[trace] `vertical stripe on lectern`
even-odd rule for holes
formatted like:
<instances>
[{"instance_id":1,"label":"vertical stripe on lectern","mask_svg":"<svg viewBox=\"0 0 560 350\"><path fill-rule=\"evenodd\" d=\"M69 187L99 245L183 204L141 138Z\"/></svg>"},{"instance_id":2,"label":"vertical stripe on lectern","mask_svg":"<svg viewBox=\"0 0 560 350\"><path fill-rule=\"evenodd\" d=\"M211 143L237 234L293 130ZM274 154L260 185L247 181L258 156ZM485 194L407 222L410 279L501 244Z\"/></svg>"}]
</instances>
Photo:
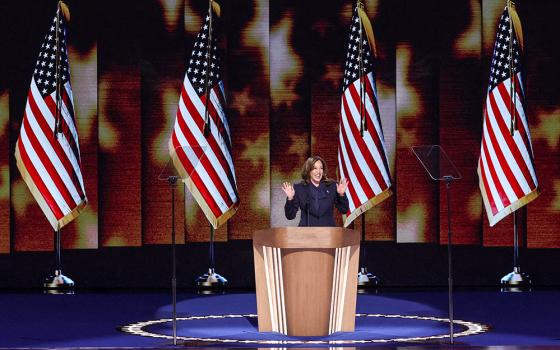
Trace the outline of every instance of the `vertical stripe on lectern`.
<instances>
[{"instance_id":1,"label":"vertical stripe on lectern","mask_svg":"<svg viewBox=\"0 0 560 350\"><path fill-rule=\"evenodd\" d=\"M333 277L333 282L331 290L331 299L329 315L329 334L330 334L332 330L332 326L333 322L332 323L333 317L333 302L335 294L335 290L336 270L336 264L337 258L336 249L335 252L334 260Z\"/></svg>"},{"instance_id":2,"label":"vertical stripe on lectern","mask_svg":"<svg viewBox=\"0 0 560 350\"><path fill-rule=\"evenodd\" d=\"M336 297L334 306L335 310L333 326L333 333L337 331L338 327L339 313L340 312L339 308L341 293L342 266L343 262L343 252L341 248L337 248L337 249L339 256L339 260L337 266L337 278L336 282L337 286L337 295Z\"/></svg>"},{"instance_id":3,"label":"vertical stripe on lectern","mask_svg":"<svg viewBox=\"0 0 560 350\"><path fill-rule=\"evenodd\" d=\"M280 327L280 332L287 335L287 323L286 312L284 292L283 283L283 275L281 255L281 248L275 248L276 254L276 261L277 269L279 277L279 293L280 305L279 303L280 309L281 320Z\"/></svg>"},{"instance_id":4,"label":"vertical stripe on lectern","mask_svg":"<svg viewBox=\"0 0 560 350\"><path fill-rule=\"evenodd\" d=\"M346 294L346 282L348 277L350 254L351 247L346 247L342 248L336 248L335 253L335 259L333 275L333 287L331 301L329 325L329 334L342 330L342 326L344 313L344 306Z\"/></svg>"},{"instance_id":5,"label":"vertical stripe on lectern","mask_svg":"<svg viewBox=\"0 0 560 350\"><path fill-rule=\"evenodd\" d=\"M284 301L283 294L283 278L282 274L281 263L280 248L272 248L273 254L273 264L275 279L275 283L276 287L275 292L277 303L277 308L279 332L283 334L287 333L285 315Z\"/></svg>"},{"instance_id":6,"label":"vertical stripe on lectern","mask_svg":"<svg viewBox=\"0 0 560 350\"><path fill-rule=\"evenodd\" d=\"M344 259L342 267L343 268L342 273L343 277L341 280L342 293L339 302L338 322L336 331L342 331L342 326L344 313L344 309L346 293L349 266L350 252L351 247L343 247L342 250L342 255Z\"/></svg>"},{"instance_id":7,"label":"vertical stripe on lectern","mask_svg":"<svg viewBox=\"0 0 560 350\"><path fill-rule=\"evenodd\" d=\"M268 299L272 331L275 331L283 334L287 334L287 325L285 307L282 270L281 257L281 252L280 248L267 247L263 246L263 256Z\"/></svg>"},{"instance_id":8,"label":"vertical stripe on lectern","mask_svg":"<svg viewBox=\"0 0 560 350\"><path fill-rule=\"evenodd\" d=\"M334 316L336 308L335 306L336 302L335 302L337 294L337 287L338 271L337 264L338 266L339 256L339 250L335 249L334 265L333 270L333 283L332 287L331 300L329 320L329 334L333 333L334 323Z\"/></svg>"},{"instance_id":9,"label":"vertical stripe on lectern","mask_svg":"<svg viewBox=\"0 0 560 350\"><path fill-rule=\"evenodd\" d=\"M265 269L265 276L267 287L268 300L270 315L272 331L278 331L278 326L276 314L277 309L275 303L275 299L273 296L274 291L274 287L273 280L270 275L270 269L269 256L270 258L272 248L263 246L263 254Z\"/></svg>"},{"instance_id":10,"label":"vertical stripe on lectern","mask_svg":"<svg viewBox=\"0 0 560 350\"><path fill-rule=\"evenodd\" d=\"M282 322L280 308L280 303L281 303L278 292L279 290L278 271L276 267L276 252L277 248L271 247L271 254L272 264L271 262L272 269L272 273L274 280L274 289L273 291L275 300L276 312L276 320L278 332L282 332L281 328Z\"/></svg>"}]
</instances>

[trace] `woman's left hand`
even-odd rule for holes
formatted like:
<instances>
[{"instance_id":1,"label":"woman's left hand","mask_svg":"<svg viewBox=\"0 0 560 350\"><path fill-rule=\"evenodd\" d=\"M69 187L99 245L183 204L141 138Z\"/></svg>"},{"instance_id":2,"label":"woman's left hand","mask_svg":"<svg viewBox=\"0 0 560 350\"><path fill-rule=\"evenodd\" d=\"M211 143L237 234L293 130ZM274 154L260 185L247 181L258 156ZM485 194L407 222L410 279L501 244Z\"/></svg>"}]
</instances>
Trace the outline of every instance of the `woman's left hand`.
<instances>
[{"instance_id":1,"label":"woman's left hand","mask_svg":"<svg viewBox=\"0 0 560 350\"><path fill-rule=\"evenodd\" d=\"M337 182L337 192L340 196L344 196L346 190L348 186L348 181L346 178L342 178L338 184Z\"/></svg>"}]
</instances>

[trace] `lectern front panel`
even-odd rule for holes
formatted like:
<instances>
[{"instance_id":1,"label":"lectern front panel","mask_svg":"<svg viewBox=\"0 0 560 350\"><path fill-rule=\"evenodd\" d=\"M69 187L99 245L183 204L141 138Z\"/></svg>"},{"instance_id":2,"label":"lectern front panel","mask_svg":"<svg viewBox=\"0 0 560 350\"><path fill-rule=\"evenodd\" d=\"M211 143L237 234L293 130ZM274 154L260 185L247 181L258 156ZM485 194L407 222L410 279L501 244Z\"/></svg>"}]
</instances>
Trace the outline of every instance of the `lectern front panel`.
<instances>
[{"instance_id":1,"label":"lectern front panel","mask_svg":"<svg viewBox=\"0 0 560 350\"><path fill-rule=\"evenodd\" d=\"M334 259L334 249L282 249L282 268L284 275L284 291L288 334L298 336L316 336L329 334L329 316L330 316Z\"/></svg>"},{"instance_id":2,"label":"lectern front panel","mask_svg":"<svg viewBox=\"0 0 560 350\"><path fill-rule=\"evenodd\" d=\"M355 319L359 248L359 232L352 230L337 228L273 228L275 229L256 231L253 239L259 331L266 332L272 331L295 336L321 336L340 331L354 331Z\"/></svg>"}]
</instances>

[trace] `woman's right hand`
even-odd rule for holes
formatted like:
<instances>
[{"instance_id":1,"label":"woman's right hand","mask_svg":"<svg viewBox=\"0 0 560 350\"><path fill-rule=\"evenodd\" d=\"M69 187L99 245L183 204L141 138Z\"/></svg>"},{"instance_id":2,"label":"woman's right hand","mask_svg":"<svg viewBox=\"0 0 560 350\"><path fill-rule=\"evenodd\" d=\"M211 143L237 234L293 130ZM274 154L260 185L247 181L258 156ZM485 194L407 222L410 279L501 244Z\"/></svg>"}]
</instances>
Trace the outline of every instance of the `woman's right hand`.
<instances>
[{"instance_id":1,"label":"woman's right hand","mask_svg":"<svg viewBox=\"0 0 560 350\"><path fill-rule=\"evenodd\" d=\"M287 182L284 182L282 185L282 189L285 193L287 197L288 200L292 200L293 199L295 195L295 191L291 183Z\"/></svg>"}]
</instances>

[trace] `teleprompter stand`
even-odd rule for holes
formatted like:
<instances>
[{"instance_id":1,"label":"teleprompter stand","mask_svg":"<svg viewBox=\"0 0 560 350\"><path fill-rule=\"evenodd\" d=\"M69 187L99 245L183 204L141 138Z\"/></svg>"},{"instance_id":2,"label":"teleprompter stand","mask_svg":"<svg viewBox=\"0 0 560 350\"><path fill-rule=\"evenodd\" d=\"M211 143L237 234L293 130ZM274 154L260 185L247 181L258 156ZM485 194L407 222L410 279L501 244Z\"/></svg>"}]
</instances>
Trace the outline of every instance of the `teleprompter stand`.
<instances>
[{"instance_id":1,"label":"teleprompter stand","mask_svg":"<svg viewBox=\"0 0 560 350\"><path fill-rule=\"evenodd\" d=\"M455 180L463 178L459 172L448 157L441 146L437 145L426 145L424 146L413 146L412 150L432 180L445 182L446 189L447 209L448 235L447 249L448 251L448 289L450 336L450 344L454 343L453 308L453 280L452 257L452 242L451 219L451 196L450 189L451 183Z\"/></svg>"},{"instance_id":2,"label":"teleprompter stand","mask_svg":"<svg viewBox=\"0 0 560 350\"><path fill-rule=\"evenodd\" d=\"M177 346L177 289L176 266L176 244L175 221L175 189L178 181L185 182L189 179L191 174L196 168L200 160L204 154L204 148L200 147L187 147L177 147L171 154L171 158L166 164L158 176L159 181L165 181L168 183L171 195L171 233L172 261L171 291L172 295L172 316L173 338L173 344Z\"/></svg>"}]
</instances>

